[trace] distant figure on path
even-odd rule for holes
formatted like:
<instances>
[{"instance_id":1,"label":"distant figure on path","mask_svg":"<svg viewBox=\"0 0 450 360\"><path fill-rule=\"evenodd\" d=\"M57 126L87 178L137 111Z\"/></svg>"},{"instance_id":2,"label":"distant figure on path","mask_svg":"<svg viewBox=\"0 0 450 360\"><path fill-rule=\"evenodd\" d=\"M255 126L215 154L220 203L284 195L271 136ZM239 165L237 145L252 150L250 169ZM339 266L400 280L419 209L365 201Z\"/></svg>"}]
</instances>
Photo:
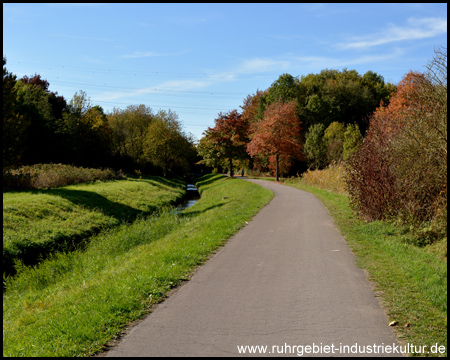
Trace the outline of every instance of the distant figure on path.
<instances>
[{"instance_id":1,"label":"distant figure on path","mask_svg":"<svg viewBox=\"0 0 450 360\"><path fill-rule=\"evenodd\" d=\"M243 178L244 175L244 169L242 169L241 174Z\"/></svg>"}]
</instances>

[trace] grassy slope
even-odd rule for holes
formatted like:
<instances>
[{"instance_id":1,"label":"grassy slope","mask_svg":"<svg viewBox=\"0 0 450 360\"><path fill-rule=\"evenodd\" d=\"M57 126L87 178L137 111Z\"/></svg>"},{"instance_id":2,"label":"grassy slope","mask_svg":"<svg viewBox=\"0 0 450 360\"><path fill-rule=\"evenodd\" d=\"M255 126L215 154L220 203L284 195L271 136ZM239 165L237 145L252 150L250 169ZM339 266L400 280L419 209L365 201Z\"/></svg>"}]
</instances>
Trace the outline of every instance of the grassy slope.
<instances>
[{"instance_id":1,"label":"grassy slope","mask_svg":"<svg viewBox=\"0 0 450 360\"><path fill-rule=\"evenodd\" d=\"M37 269L24 269L15 279L8 283L3 298L3 356L86 356L102 349L104 344L116 336L127 323L140 317L148 311L149 306L161 300L169 290L187 278L192 270L207 259L208 255L222 245L263 207L274 196L271 192L257 185L235 179L224 178L219 175L204 176L197 184L202 196L198 203L178 216L167 211L155 216L139 219L132 224L126 224L94 237L85 252L76 252L66 255L57 255L51 260L44 261Z\"/></svg>"},{"instance_id":2,"label":"grassy slope","mask_svg":"<svg viewBox=\"0 0 450 360\"><path fill-rule=\"evenodd\" d=\"M173 204L184 196L184 182L164 179L156 177L149 177L144 179L129 179L67 186L53 189L3 193L3 270L10 269L15 259L20 259L29 264L36 263L39 256L47 254L57 250L72 250L80 240L105 228L115 226L122 222L131 220L142 214L149 214L165 204Z\"/></svg>"},{"instance_id":3,"label":"grassy slope","mask_svg":"<svg viewBox=\"0 0 450 360\"><path fill-rule=\"evenodd\" d=\"M447 347L447 261L434 254L426 248L420 248L408 243L408 232L400 229L388 223L379 221L368 223L358 220L350 209L347 196L319 189L296 182L287 183L287 185L311 192L327 207L334 220L356 257L357 265L369 272L369 278L373 282L391 320L399 322L395 329L398 337L404 342L418 346L426 345L428 350L435 344Z\"/></svg>"},{"instance_id":4,"label":"grassy slope","mask_svg":"<svg viewBox=\"0 0 450 360\"><path fill-rule=\"evenodd\" d=\"M206 258L208 254L222 244L271 198L270 194L261 191L258 187L242 188L245 182L212 176L204 178L198 185L202 193L202 199L184 214L178 217L165 213L157 220L142 220L98 236L85 253L74 253L69 256L60 256L44 264L37 270L26 270L9 287L4 297L4 355L21 356L67 356L91 354L102 348L103 344L115 336L126 323L146 313L148 306L160 300L169 289L188 277L189 272ZM384 222L365 223L354 218L345 196L299 184L289 184L304 190L309 191L319 198L329 210L336 224L357 256L357 264L367 270L392 320L400 322L394 330L405 342L418 346L447 345L447 276L446 262L424 248L418 248L407 243L408 234Z\"/></svg>"}]
</instances>

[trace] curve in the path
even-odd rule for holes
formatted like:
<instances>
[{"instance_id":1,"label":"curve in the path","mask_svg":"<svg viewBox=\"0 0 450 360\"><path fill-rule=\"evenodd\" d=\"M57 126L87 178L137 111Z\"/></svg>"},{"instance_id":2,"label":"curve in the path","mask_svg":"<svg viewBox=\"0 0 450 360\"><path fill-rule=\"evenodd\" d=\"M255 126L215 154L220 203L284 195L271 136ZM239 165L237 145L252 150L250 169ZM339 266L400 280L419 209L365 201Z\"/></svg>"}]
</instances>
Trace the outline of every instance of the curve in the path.
<instances>
[{"instance_id":1,"label":"curve in the path","mask_svg":"<svg viewBox=\"0 0 450 360\"><path fill-rule=\"evenodd\" d=\"M356 267L354 257L343 238L336 229L327 211L315 197L304 191L268 181L249 180L272 190L275 194L273 200L255 216L253 220L235 236L203 266L199 269L191 279L136 326L114 347L104 355L112 356L241 356L238 346L267 346L265 356L272 355L281 356L285 355L324 356L397 355L380 352L389 350L389 346L398 346L384 313L362 270Z\"/></svg>"}]
</instances>

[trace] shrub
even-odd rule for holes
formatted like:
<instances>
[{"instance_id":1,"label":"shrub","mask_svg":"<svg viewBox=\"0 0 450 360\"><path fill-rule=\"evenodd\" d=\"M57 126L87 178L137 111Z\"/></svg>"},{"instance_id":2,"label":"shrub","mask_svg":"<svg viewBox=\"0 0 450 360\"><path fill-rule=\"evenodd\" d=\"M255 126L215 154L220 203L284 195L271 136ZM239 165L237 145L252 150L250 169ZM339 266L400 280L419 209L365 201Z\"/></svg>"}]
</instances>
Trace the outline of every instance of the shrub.
<instances>
[{"instance_id":1,"label":"shrub","mask_svg":"<svg viewBox=\"0 0 450 360\"><path fill-rule=\"evenodd\" d=\"M33 189L52 188L64 186L72 184L96 181L101 181L124 178L126 176L120 171L116 172L111 169L96 169L77 167L69 165L59 164L37 164L30 166L23 166L17 169L3 170L3 190L16 190Z\"/></svg>"},{"instance_id":2,"label":"shrub","mask_svg":"<svg viewBox=\"0 0 450 360\"><path fill-rule=\"evenodd\" d=\"M446 221L443 221L447 207L447 117L446 50L439 50L438 55L429 66L430 71L427 75L414 72L408 73L399 84L397 93L392 97L388 107L379 107L371 117L368 133L358 152L351 156L348 162L348 188L351 205L365 218L369 220L385 219L394 216L420 230L420 242L424 244L446 236Z\"/></svg>"},{"instance_id":3,"label":"shrub","mask_svg":"<svg viewBox=\"0 0 450 360\"><path fill-rule=\"evenodd\" d=\"M357 153L349 158L346 164L347 176L347 190L349 194L350 205L367 221L385 219L397 213L399 209L398 198L398 191L396 179L392 171L394 160L392 152L389 147L390 139L384 132L385 125L390 123L390 117L382 107L372 118L369 130L364 142Z\"/></svg>"}]
</instances>

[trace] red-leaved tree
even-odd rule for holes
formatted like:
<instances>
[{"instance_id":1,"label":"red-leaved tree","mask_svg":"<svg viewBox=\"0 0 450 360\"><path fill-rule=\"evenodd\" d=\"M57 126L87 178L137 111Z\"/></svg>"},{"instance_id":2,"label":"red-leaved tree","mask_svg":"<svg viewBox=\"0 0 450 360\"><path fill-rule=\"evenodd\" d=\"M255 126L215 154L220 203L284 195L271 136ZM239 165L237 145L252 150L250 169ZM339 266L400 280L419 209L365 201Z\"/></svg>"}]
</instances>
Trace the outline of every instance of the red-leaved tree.
<instances>
[{"instance_id":1,"label":"red-leaved tree","mask_svg":"<svg viewBox=\"0 0 450 360\"><path fill-rule=\"evenodd\" d=\"M258 155L269 155L275 156L276 180L279 181L279 159L281 155L286 159L290 157L299 159L303 158L301 139L301 124L296 113L296 104L295 100L284 103L281 101L269 105L264 114L263 119L255 123L250 126L250 136L251 140L247 146L247 151L252 157Z\"/></svg>"},{"instance_id":2,"label":"red-leaved tree","mask_svg":"<svg viewBox=\"0 0 450 360\"><path fill-rule=\"evenodd\" d=\"M205 135L200 141L198 148L199 153L203 158L202 162L208 165L219 164L229 166L231 176L233 176L233 160L243 160L248 156L246 152L246 145L248 141L247 132L248 134L248 123L236 109L224 114L221 112L215 120L215 124L214 128L210 128L204 133Z\"/></svg>"}]
</instances>

